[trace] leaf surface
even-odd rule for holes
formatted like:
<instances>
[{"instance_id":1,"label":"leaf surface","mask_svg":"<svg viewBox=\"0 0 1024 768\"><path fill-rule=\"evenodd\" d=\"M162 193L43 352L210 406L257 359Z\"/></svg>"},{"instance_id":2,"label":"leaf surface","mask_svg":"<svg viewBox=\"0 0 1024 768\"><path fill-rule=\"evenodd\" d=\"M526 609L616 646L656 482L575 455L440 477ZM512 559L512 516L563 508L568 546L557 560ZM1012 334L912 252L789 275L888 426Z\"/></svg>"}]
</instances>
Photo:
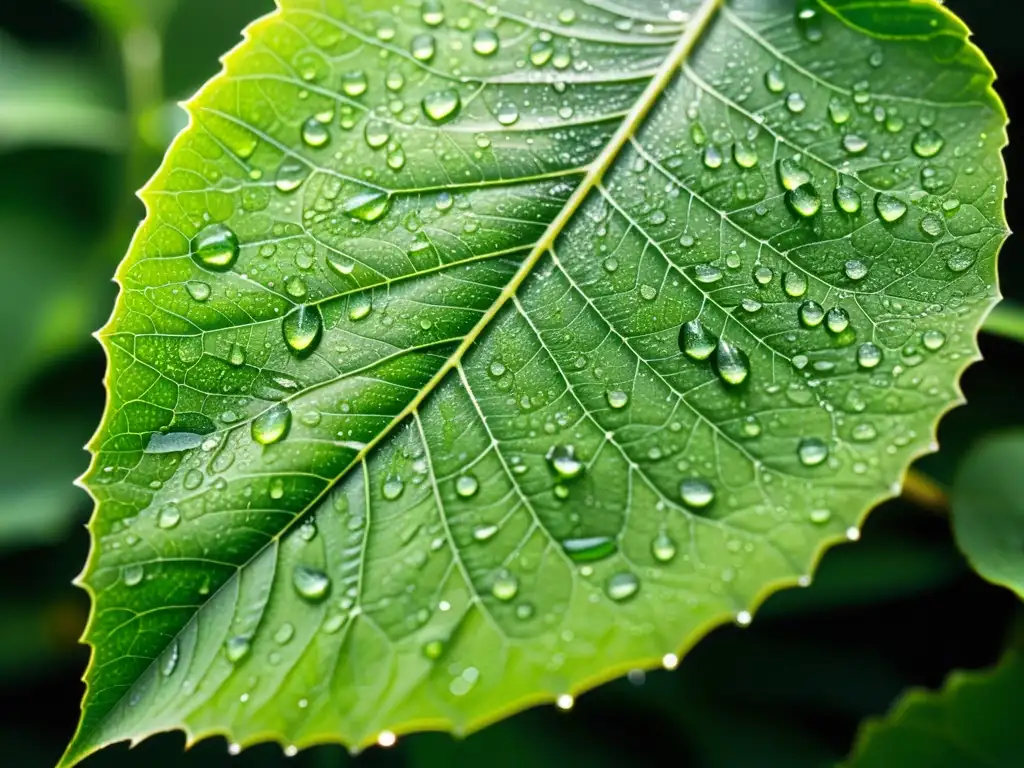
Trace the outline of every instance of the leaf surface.
<instances>
[{"instance_id":1,"label":"leaf surface","mask_svg":"<svg viewBox=\"0 0 1024 768\"><path fill-rule=\"evenodd\" d=\"M109 356L109 402L85 483L97 501L93 551L82 580L96 603L86 638L94 649L82 722L65 765L110 742L181 727L193 738L221 732L238 746L274 738L291 749L328 740L360 747L408 730L445 729L463 734L525 706L570 696L632 668L668 663L721 621L744 622L771 591L806 580L826 544L858 535L858 522L875 501L895 493L908 461L932 447L934 421L958 400L957 375L976 356L975 331L996 297L995 258L1002 239L1004 113L991 89L992 73L956 19L934 2L795 4L776 0L546 4L291 0L255 25L189 107L193 120L142 195L149 213L117 275L123 292L101 337Z\"/></svg>"},{"instance_id":2,"label":"leaf surface","mask_svg":"<svg viewBox=\"0 0 1024 768\"><path fill-rule=\"evenodd\" d=\"M995 669L976 672L956 672L950 678L941 692L915 690L903 697L884 720L871 721L862 731L853 754L846 764L850 768L868 768L907 764L928 768L986 768L1016 765L1024 745L1017 715L1021 691L1024 686L1024 665L1019 652L1011 652Z\"/></svg>"},{"instance_id":3,"label":"leaf surface","mask_svg":"<svg viewBox=\"0 0 1024 768\"><path fill-rule=\"evenodd\" d=\"M1016 431L989 438L973 449L964 460L953 488L951 504L957 544L979 574L990 581L1009 588L1024 599L1024 484L1021 477L1021 468L1024 464L1024 433Z\"/></svg>"}]
</instances>

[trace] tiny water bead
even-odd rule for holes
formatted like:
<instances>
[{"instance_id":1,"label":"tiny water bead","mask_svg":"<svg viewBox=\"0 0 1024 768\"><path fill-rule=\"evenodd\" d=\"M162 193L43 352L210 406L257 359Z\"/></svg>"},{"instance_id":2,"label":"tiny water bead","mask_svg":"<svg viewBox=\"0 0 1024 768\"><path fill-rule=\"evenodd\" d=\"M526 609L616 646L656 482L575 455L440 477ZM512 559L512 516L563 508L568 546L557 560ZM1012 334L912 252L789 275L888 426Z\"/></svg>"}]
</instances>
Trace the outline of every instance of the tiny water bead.
<instances>
[{"instance_id":1,"label":"tiny water bead","mask_svg":"<svg viewBox=\"0 0 1024 768\"><path fill-rule=\"evenodd\" d=\"M444 651L444 643L440 640L431 640L424 644L422 651L425 657L430 660L436 660L441 657Z\"/></svg>"},{"instance_id":2,"label":"tiny water bead","mask_svg":"<svg viewBox=\"0 0 1024 768\"><path fill-rule=\"evenodd\" d=\"M872 369L877 367L882 361L882 351L878 346L871 342L867 342L860 345L857 350L857 361L860 367L867 369Z\"/></svg>"},{"instance_id":3,"label":"tiny water bead","mask_svg":"<svg viewBox=\"0 0 1024 768\"><path fill-rule=\"evenodd\" d=\"M304 565L297 565L293 572L292 584L297 593L303 598L310 601L317 601L323 599L329 591L330 585L330 579L323 571Z\"/></svg>"},{"instance_id":4,"label":"tiny water bead","mask_svg":"<svg viewBox=\"0 0 1024 768\"><path fill-rule=\"evenodd\" d=\"M268 445L278 442L286 436L291 426L292 414L288 406L284 403L277 403L252 420L251 435L254 440L263 445Z\"/></svg>"},{"instance_id":5,"label":"tiny water bead","mask_svg":"<svg viewBox=\"0 0 1024 768\"><path fill-rule=\"evenodd\" d=\"M238 258L239 252L239 241L233 230L221 223L215 223L207 226L200 230L192 240L191 247L194 260L201 266L211 271L225 271L231 268Z\"/></svg>"},{"instance_id":6,"label":"tiny water bead","mask_svg":"<svg viewBox=\"0 0 1024 768\"><path fill-rule=\"evenodd\" d=\"M474 527L472 534L475 541L482 542L491 539L499 530L499 526L492 524L482 524Z\"/></svg>"},{"instance_id":7,"label":"tiny water bead","mask_svg":"<svg viewBox=\"0 0 1024 768\"><path fill-rule=\"evenodd\" d=\"M679 490L682 501L689 507L695 509L702 509L707 507L714 501L715 495L714 489L710 482L702 478L688 478L681 482Z\"/></svg>"},{"instance_id":8,"label":"tiny water bead","mask_svg":"<svg viewBox=\"0 0 1024 768\"><path fill-rule=\"evenodd\" d=\"M564 552L575 562L592 562L602 560L614 554L617 549L616 541L612 538L607 536L593 536L587 537L565 539L561 543Z\"/></svg>"},{"instance_id":9,"label":"tiny water bead","mask_svg":"<svg viewBox=\"0 0 1024 768\"><path fill-rule=\"evenodd\" d=\"M330 141L330 134L326 126L319 120L315 117L311 117L303 123L301 130L301 136L304 143L308 146L314 148L319 148L324 146Z\"/></svg>"},{"instance_id":10,"label":"tiny water bead","mask_svg":"<svg viewBox=\"0 0 1024 768\"><path fill-rule=\"evenodd\" d=\"M799 312L800 322L807 327L817 327L822 323L825 317L825 312L823 307L817 301L809 300L800 305Z\"/></svg>"},{"instance_id":11,"label":"tiny water bead","mask_svg":"<svg viewBox=\"0 0 1024 768\"><path fill-rule=\"evenodd\" d=\"M226 657L232 664L236 664L248 656L251 650L251 641L249 637L245 636L233 636L226 641L224 647Z\"/></svg>"},{"instance_id":12,"label":"tiny water bead","mask_svg":"<svg viewBox=\"0 0 1024 768\"><path fill-rule=\"evenodd\" d=\"M475 476L471 474L463 474L457 478L455 486L457 494L463 498L469 498L474 496L479 490L479 482Z\"/></svg>"},{"instance_id":13,"label":"tiny water bead","mask_svg":"<svg viewBox=\"0 0 1024 768\"><path fill-rule=\"evenodd\" d=\"M610 407L617 410L625 407L628 403L629 398L627 393L621 390L611 390L606 393L606 398Z\"/></svg>"},{"instance_id":14,"label":"tiny water bead","mask_svg":"<svg viewBox=\"0 0 1024 768\"><path fill-rule=\"evenodd\" d=\"M835 334L841 333L849 327L850 323L850 317L847 311L840 307L833 307L828 312L825 320L828 330Z\"/></svg>"},{"instance_id":15,"label":"tiny water bead","mask_svg":"<svg viewBox=\"0 0 1024 768\"><path fill-rule=\"evenodd\" d=\"M762 286L765 286L771 283L774 275L773 271L768 266L760 266L755 268L753 275L755 282Z\"/></svg>"},{"instance_id":16,"label":"tiny water bead","mask_svg":"<svg viewBox=\"0 0 1024 768\"><path fill-rule=\"evenodd\" d=\"M748 377L750 370L749 362L745 353L740 349L724 339L720 339L716 348L715 357L715 367L721 379L729 385L736 386L743 383Z\"/></svg>"},{"instance_id":17,"label":"tiny water bead","mask_svg":"<svg viewBox=\"0 0 1024 768\"><path fill-rule=\"evenodd\" d=\"M620 572L609 577L605 585L605 590L608 597L617 602L623 602L635 596L639 590L640 584L639 580L633 573L627 572Z\"/></svg>"},{"instance_id":18,"label":"tiny water bead","mask_svg":"<svg viewBox=\"0 0 1024 768\"><path fill-rule=\"evenodd\" d=\"M307 356L313 352L317 346L322 334L322 318L319 308L314 305L299 305L283 318L282 329L284 340L290 351L296 356L301 358Z\"/></svg>"},{"instance_id":19,"label":"tiny water bead","mask_svg":"<svg viewBox=\"0 0 1024 768\"><path fill-rule=\"evenodd\" d=\"M820 465L825 462L829 455L829 449L825 442L819 438L804 438L799 443L797 449L797 454L800 462L805 466L811 467Z\"/></svg>"},{"instance_id":20,"label":"tiny water bead","mask_svg":"<svg viewBox=\"0 0 1024 768\"><path fill-rule=\"evenodd\" d=\"M455 118L461 107L461 99L457 91L453 89L446 89L427 94L422 101L422 108L425 115L436 123L442 123Z\"/></svg>"},{"instance_id":21,"label":"tiny water bead","mask_svg":"<svg viewBox=\"0 0 1024 768\"><path fill-rule=\"evenodd\" d=\"M792 298L800 298L806 294L808 287L808 281L806 275L802 272L786 272L783 277L783 288L785 293Z\"/></svg>"},{"instance_id":22,"label":"tiny water bead","mask_svg":"<svg viewBox=\"0 0 1024 768\"><path fill-rule=\"evenodd\" d=\"M680 349L688 356L696 360L705 360L714 352L716 345L714 340L704 327L699 319L695 319L684 324L681 329L679 339Z\"/></svg>"},{"instance_id":23,"label":"tiny water bead","mask_svg":"<svg viewBox=\"0 0 1024 768\"><path fill-rule=\"evenodd\" d=\"M896 223L907 213L907 206L904 202L889 194L885 193L879 193L875 199L875 205L876 211L881 219L887 223Z\"/></svg>"},{"instance_id":24,"label":"tiny water bead","mask_svg":"<svg viewBox=\"0 0 1024 768\"><path fill-rule=\"evenodd\" d=\"M499 600L506 602L513 599L518 592L518 582L515 576L507 571L501 571L493 581L491 591L493 596Z\"/></svg>"},{"instance_id":25,"label":"tiny water bead","mask_svg":"<svg viewBox=\"0 0 1024 768\"><path fill-rule=\"evenodd\" d=\"M555 474L562 480L571 480L579 477L584 471L584 464L576 458L574 446L556 445L549 450L546 457Z\"/></svg>"},{"instance_id":26,"label":"tiny water bead","mask_svg":"<svg viewBox=\"0 0 1024 768\"><path fill-rule=\"evenodd\" d=\"M820 211L822 202L820 197L817 192L811 184L806 183L786 193L786 200L793 211L799 215L806 218L812 217Z\"/></svg>"},{"instance_id":27,"label":"tiny water bead","mask_svg":"<svg viewBox=\"0 0 1024 768\"><path fill-rule=\"evenodd\" d=\"M862 202L860 194L854 189L844 185L836 186L834 193L834 201L837 208L845 213L852 215L857 213L861 210Z\"/></svg>"}]
</instances>

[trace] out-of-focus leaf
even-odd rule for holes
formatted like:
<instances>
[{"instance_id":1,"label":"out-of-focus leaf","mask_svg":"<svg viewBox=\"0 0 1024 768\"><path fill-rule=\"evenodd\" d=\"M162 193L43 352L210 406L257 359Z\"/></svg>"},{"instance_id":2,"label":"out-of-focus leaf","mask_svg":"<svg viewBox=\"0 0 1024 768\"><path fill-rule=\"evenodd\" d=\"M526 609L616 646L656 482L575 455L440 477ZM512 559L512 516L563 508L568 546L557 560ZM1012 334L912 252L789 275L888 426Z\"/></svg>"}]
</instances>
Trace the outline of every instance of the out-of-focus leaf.
<instances>
[{"instance_id":1,"label":"out-of-focus leaf","mask_svg":"<svg viewBox=\"0 0 1024 768\"><path fill-rule=\"evenodd\" d=\"M963 463L952 492L952 512L957 543L978 573L988 580L1009 588L1024 598L1024 431L1015 431L984 440L972 450Z\"/></svg>"},{"instance_id":2,"label":"out-of-focus leaf","mask_svg":"<svg viewBox=\"0 0 1024 768\"><path fill-rule=\"evenodd\" d=\"M127 134L125 121L109 91L90 64L82 61L69 61L22 50L11 40L0 34L0 152L28 146L51 145L78 147L115 152L124 149Z\"/></svg>"},{"instance_id":3,"label":"out-of-focus leaf","mask_svg":"<svg viewBox=\"0 0 1024 768\"><path fill-rule=\"evenodd\" d=\"M995 307L985 322L983 328L986 332L1001 336L1018 341L1024 342L1024 307L1016 303L1005 300Z\"/></svg>"},{"instance_id":4,"label":"out-of-focus leaf","mask_svg":"<svg viewBox=\"0 0 1024 768\"><path fill-rule=\"evenodd\" d=\"M1002 240L1004 112L990 87L992 74L957 20L937 5L905 1L873 6L833 0L834 14L776 0L691 0L658 20L635 24L639 10L577 2L559 10L526 0L494 18L471 2L410 7L377 0L292 0L252 27L219 76L189 104L194 120L143 194L149 213L117 275L123 291L102 339L110 358L109 401L87 483L97 501L92 555L82 579L96 602L88 637L95 650L81 726L64 762L71 764L107 743L170 728L299 746L332 740L360 746L426 727L466 732L532 703L560 700L634 667L658 664L726 620L746 624L765 595L804 576L827 545L856 536L867 508L895 492L906 464L931 447L934 422L957 398L956 377L977 354L974 334L995 295L995 257ZM731 77L738 57L757 79ZM835 68L830 50L842 50L850 64ZM553 43L552 28L576 41Z\"/></svg>"},{"instance_id":5,"label":"out-of-focus leaf","mask_svg":"<svg viewBox=\"0 0 1024 768\"><path fill-rule=\"evenodd\" d=\"M1021 726L1021 706L1024 689L1024 659L1019 652L1011 652L995 669L979 672L957 672L951 675L942 692L915 690L905 695L885 719L869 721L864 727L846 768L1013 768L1024 764L1024 730Z\"/></svg>"},{"instance_id":6,"label":"out-of-focus leaf","mask_svg":"<svg viewBox=\"0 0 1024 768\"><path fill-rule=\"evenodd\" d=\"M134 27L141 25L149 27L161 27L180 0L78 0L81 4L89 10L99 19L120 35L125 35ZM220 2L220 0L214 0L211 4Z\"/></svg>"}]
</instances>

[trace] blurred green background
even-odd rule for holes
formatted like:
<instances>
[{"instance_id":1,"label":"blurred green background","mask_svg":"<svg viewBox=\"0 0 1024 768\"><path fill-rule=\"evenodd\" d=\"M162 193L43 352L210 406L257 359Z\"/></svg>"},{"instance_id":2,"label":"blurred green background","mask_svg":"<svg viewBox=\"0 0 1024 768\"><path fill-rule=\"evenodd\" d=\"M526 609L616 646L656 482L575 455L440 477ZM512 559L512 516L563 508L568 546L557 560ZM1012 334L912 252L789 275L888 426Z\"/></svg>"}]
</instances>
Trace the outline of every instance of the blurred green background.
<instances>
[{"instance_id":1,"label":"blurred green background","mask_svg":"<svg viewBox=\"0 0 1024 768\"><path fill-rule=\"evenodd\" d=\"M116 295L111 276L143 211L133 193L156 168L165 147L187 119L177 104L219 69L218 56L237 43L244 23L273 8L273 0L1 0L0 19L0 256L7 295L0 303L0 430L4 446L0 472L0 705L0 764L29 767L54 765L75 727L88 653L77 641L88 612L88 597L70 583L87 556L89 499L70 483L88 463L83 446L102 413L104 358L90 334L105 321ZM803 766L828 766L846 755L862 718L883 714L908 685L937 687L952 669L990 666L1001 656L1021 608L1013 595L974 576L953 544L947 517L897 500L875 511L859 544L838 547L827 556L812 587L775 595L748 629L721 628L701 642L676 671L635 674L581 697L572 713L533 709L460 742L436 733L404 738L391 750L374 749L354 759L358 766L521 765L556 765ZM950 413L940 428L941 452L922 461L920 469L948 485L967 450L991 434L1024 426L1019 380L1024 347L987 333L981 340L987 361L970 369L962 384L970 405ZM946 0L971 26L998 73L1011 120L1009 220L1016 230L1024 219L1011 180L1024 176L1024 141L1013 142L1023 92L1011 86L1024 75L1018 27L1008 21L1003 0ZM264 766L284 763L281 748L270 744L231 758L220 738L201 743L183 757L183 737L176 733L154 738L133 750L118 746L88 760L86 766ZM1024 267L1013 238L1002 252L1003 293L1019 303L1024 299ZM337 766L352 760L338 747L321 747L287 760L291 766Z\"/></svg>"}]
</instances>

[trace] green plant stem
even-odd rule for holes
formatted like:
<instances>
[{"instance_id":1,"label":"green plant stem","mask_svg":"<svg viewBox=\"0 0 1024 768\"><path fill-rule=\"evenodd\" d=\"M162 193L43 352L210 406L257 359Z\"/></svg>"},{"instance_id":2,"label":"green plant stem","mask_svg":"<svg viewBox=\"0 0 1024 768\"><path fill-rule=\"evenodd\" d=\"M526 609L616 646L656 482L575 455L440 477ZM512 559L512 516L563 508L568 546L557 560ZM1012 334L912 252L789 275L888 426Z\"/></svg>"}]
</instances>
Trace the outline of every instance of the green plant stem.
<instances>
[{"instance_id":1,"label":"green plant stem","mask_svg":"<svg viewBox=\"0 0 1024 768\"><path fill-rule=\"evenodd\" d=\"M983 325L983 330L988 333L1024 343L1024 307L1010 301L1004 301L995 307Z\"/></svg>"},{"instance_id":2,"label":"green plant stem","mask_svg":"<svg viewBox=\"0 0 1024 768\"><path fill-rule=\"evenodd\" d=\"M918 470L909 469L903 484L902 496L909 502L922 509L944 516L949 515L949 500L945 489L935 481Z\"/></svg>"}]
</instances>

